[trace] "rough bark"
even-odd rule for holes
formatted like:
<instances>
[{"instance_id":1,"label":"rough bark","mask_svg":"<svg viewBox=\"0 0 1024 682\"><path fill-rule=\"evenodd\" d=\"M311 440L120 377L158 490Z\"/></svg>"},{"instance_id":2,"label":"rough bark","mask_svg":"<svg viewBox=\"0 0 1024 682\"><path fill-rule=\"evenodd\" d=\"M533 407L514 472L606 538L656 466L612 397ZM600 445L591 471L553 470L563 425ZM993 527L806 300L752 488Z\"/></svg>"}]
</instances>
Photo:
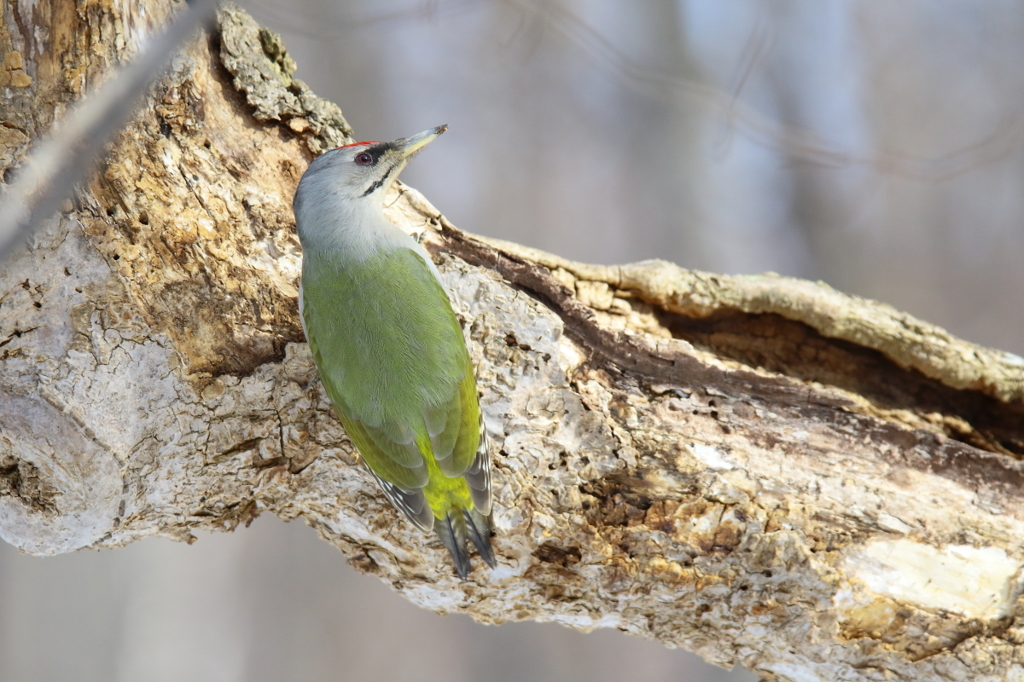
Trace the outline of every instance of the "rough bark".
<instances>
[{"instance_id":1,"label":"rough bark","mask_svg":"<svg viewBox=\"0 0 1024 682\"><path fill-rule=\"evenodd\" d=\"M0 537L29 553L44 554L123 545L154 534L190 541L195 529L234 529L264 512L305 520L363 571L376 574L412 601L439 612L462 611L487 624L526 618L555 621L577 628L615 627L779 680L1024 680L1024 608L1019 539L1024 533L1024 359L969 344L883 304L847 296L822 285L775 276L723 277L652 262L617 267L589 266L458 231L416 191L400 185L388 210L396 224L424 234L461 318L477 368L495 468L496 570L478 564L467 582L456 580L443 548L399 518L361 467L320 386L299 326L295 302L300 255L289 206L294 187L312 155L351 136L340 111L291 77L294 67L279 39L230 6L217 33L196 39L173 64L130 126L118 135L99 172L0 274ZM7 3L1 26L0 166L11 171L51 120L160 24L176 7L162 0L131 2L53 0L31 6Z\"/></svg>"}]
</instances>

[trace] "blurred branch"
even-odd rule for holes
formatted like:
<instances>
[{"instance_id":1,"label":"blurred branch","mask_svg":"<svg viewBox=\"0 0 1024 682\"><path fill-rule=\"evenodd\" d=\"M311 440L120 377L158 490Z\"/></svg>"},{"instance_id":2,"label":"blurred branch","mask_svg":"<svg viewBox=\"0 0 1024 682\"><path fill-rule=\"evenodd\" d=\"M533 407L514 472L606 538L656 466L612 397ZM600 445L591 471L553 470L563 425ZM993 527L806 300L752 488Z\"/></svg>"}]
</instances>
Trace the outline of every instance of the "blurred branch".
<instances>
[{"instance_id":1,"label":"blurred branch","mask_svg":"<svg viewBox=\"0 0 1024 682\"><path fill-rule=\"evenodd\" d=\"M398 24L425 21L431 22L447 19L473 10L487 8L493 4L492 0L414 0L397 9L364 14L359 13L360 6L356 3L339 7L340 11L348 11L353 13L339 20L334 18L328 23L317 21L310 22L290 11L282 11L282 6L276 2L262 5L253 2L260 10L275 19L275 25L285 25L294 34L310 36L326 42L342 38L345 34L378 26L393 26Z\"/></svg>"},{"instance_id":2,"label":"blurred branch","mask_svg":"<svg viewBox=\"0 0 1024 682\"><path fill-rule=\"evenodd\" d=\"M993 679L1024 666L1020 536L1024 533L1024 359L972 345L891 307L839 293L819 284L772 276L734 278L685 270L664 262L597 267L459 232L415 190L400 185L388 202L391 219L408 231L422 231L463 321L477 370L494 463L497 570L477 565L467 582L455 579L441 546L403 522L359 463L320 386L297 319L296 288L300 258L289 209L292 192L309 158L351 133L339 110L292 77L294 65L280 40L235 6L225 6L215 37L191 42L111 146L101 173L81 187L78 205L0 271L0 536L27 552L46 554L127 544L157 534L191 542L194 529L232 530L264 512L305 520L361 570L381 577L408 599L439 612L464 612L485 623L538 618L582 629L610 627L692 650L720 665L741 664L772 680ZM84 44L64 56L72 66L91 59L101 46ZM132 11L160 15L163 0L149 0Z\"/></svg>"},{"instance_id":3,"label":"blurred branch","mask_svg":"<svg viewBox=\"0 0 1024 682\"><path fill-rule=\"evenodd\" d=\"M727 126L727 135L741 134L791 160L829 168L865 167L885 175L897 175L928 183L940 183L1007 156L1021 138L1022 129L1019 117L1009 116L998 122L988 134L974 142L935 157L923 157L889 149L880 149L867 153L856 152L804 126L780 124L775 118L763 114L741 99L744 86L771 45L773 34L767 22L758 20L744 49L736 83L727 92L714 84L702 82L684 73L674 64L666 68L649 67L637 62L579 16L567 3L529 0L499 0L523 18L503 45L540 39L535 31L524 31L525 27L543 23L552 27L572 45L579 49L596 68L646 96L657 98L672 108L680 105L668 93L679 93L716 111ZM483 0L419 0L401 4L400 8L369 15L353 14L329 25L318 22L312 27L292 13L283 13L273 4L262 8L296 32L328 42L348 33L374 26L392 26L401 22L442 20L471 11L488 9L494 4Z\"/></svg>"},{"instance_id":4,"label":"blurred branch","mask_svg":"<svg viewBox=\"0 0 1024 682\"><path fill-rule=\"evenodd\" d=\"M626 84L643 91L645 95L663 98L668 106L679 106L670 98L664 98L664 92L675 92L700 101L721 113L721 117L752 140L789 158L816 165L833 168L864 166L883 174L892 174L932 183L939 183L1006 156L1022 136L1021 122L1017 116L1006 117L984 138L940 156L929 158L883 149L866 154L856 153L803 126L782 124L740 100L742 86L763 48L765 25L759 22L748 44L750 59L743 63L738 86L729 93L712 84L705 83L678 72L678 65L670 65L670 71L639 64L581 18L563 3L532 0L501 0L522 12L541 17L585 53L596 66Z\"/></svg>"},{"instance_id":5,"label":"blurred branch","mask_svg":"<svg viewBox=\"0 0 1024 682\"><path fill-rule=\"evenodd\" d=\"M160 35L146 46L131 63L110 73L103 84L90 93L59 122L55 122L50 136L36 144L31 156L23 161L14 181L0 197L0 260L4 257L41 222L53 214L60 203L69 197L75 184L81 181L92 167L97 156L115 132L124 124L135 109L139 97L159 75L175 51L201 27L211 25L217 0L194 0L184 12Z\"/></svg>"}]
</instances>

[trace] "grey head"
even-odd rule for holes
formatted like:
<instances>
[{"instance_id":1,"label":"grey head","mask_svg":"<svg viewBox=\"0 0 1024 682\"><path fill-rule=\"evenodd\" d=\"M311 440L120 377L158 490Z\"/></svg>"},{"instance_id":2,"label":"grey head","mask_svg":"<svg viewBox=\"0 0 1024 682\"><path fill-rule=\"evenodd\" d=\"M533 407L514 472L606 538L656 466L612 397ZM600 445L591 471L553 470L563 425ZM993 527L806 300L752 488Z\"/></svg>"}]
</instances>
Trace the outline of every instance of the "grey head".
<instances>
[{"instance_id":1,"label":"grey head","mask_svg":"<svg viewBox=\"0 0 1024 682\"><path fill-rule=\"evenodd\" d=\"M300 239L305 245L308 240L317 239L328 225L332 233L339 220L348 224L372 223L381 218L384 196L411 157L445 131L448 126L442 125L409 137L387 142L373 141L353 143L324 153L312 162L300 180L293 203Z\"/></svg>"}]
</instances>

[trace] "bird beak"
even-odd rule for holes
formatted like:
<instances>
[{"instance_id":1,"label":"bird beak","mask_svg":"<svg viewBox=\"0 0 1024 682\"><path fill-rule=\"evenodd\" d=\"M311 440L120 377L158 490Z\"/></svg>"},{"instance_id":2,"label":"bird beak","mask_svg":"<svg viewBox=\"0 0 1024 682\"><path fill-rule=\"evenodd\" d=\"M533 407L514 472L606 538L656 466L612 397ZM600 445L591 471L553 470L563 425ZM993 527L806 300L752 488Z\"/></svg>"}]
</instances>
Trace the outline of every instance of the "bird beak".
<instances>
[{"instance_id":1,"label":"bird beak","mask_svg":"<svg viewBox=\"0 0 1024 682\"><path fill-rule=\"evenodd\" d=\"M427 130L407 138L396 140L395 145L397 150L403 159L407 159L431 142L447 130L447 125L442 125L437 127Z\"/></svg>"}]
</instances>

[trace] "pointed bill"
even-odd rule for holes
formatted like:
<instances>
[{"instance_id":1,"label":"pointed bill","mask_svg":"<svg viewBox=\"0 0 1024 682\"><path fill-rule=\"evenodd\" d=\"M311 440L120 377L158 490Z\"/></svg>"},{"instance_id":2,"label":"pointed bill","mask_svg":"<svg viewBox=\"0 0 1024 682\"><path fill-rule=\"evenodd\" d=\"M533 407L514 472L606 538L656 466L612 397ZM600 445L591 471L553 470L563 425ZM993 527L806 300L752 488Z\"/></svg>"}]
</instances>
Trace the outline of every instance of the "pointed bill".
<instances>
[{"instance_id":1,"label":"pointed bill","mask_svg":"<svg viewBox=\"0 0 1024 682\"><path fill-rule=\"evenodd\" d=\"M448 125L442 125L409 137L400 139L395 141L395 147L401 154L404 159L407 159L431 142L447 130Z\"/></svg>"}]
</instances>

